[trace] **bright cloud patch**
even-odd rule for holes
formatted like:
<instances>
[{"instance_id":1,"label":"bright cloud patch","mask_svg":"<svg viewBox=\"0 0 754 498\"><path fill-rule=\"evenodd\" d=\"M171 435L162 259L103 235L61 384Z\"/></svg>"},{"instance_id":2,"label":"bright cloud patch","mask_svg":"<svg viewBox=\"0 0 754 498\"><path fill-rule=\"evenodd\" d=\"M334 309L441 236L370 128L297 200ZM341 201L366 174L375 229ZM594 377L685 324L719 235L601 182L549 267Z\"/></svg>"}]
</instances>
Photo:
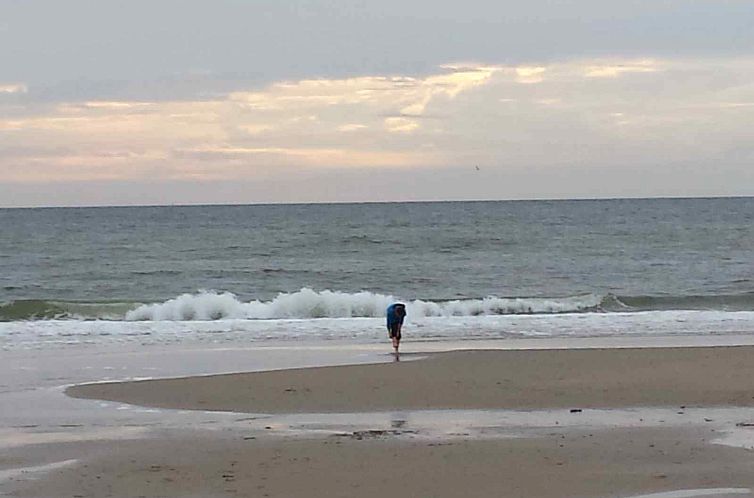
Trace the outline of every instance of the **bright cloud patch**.
<instances>
[{"instance_id":1,"label":"bright cloud patch","mask_svg":"<svg viewBox=\"0 0 754 498\"><path fill-rule=\"evenodd\" d=\"M499 71L500 67L480 66L444 65L442 74L432 75L425 78L372 76L343 79L323 79L278 83L263 91L255 92L238 92L230 94L230 99L243 105L246 109L264 112L297 109L325 109L338 106L343 107L356 106L387 110L410 115L422 115L433 100L442 99L452 99L464 92L488 83L495 72Z\"/></svg>"},{"instance_id":2,"label":"bright cloud patch","mask_svg":"<svg viewBox=\"0 0 754 498\"><path fill-rule=\"evenodd\" d=\"M521 66L514 69L516 76L516 81L523 84L533 84L542 82L547 68L538 66L536 67Z\"/></svg>"},{"instance_id":3,"label":"bright cloud patch","mask_svg":"<svg viewBox=\"0 0 754 498\"><path fill-rule=\"evenodd\" d=\"M586 66L584 70L584 76L588 78L615 78L627 73L648 73L660 70L659 66L655 61L649 60L642 60L631 63L619 64L598 64Z\"/></svg>"},{"instance_id":4,"label":"bright cloud patch","mask_svg":"<svg viewBox=\"0 0 754 498\"><path fill-rule=\"evenodd\" d=\"M28 89L25 84L4 84L0 83L0 94L12 94L27 93Z\"/></svg>"},{"instance_id":5,"label":"bright cloud patch","mask_svg":"<svg viewBox=\"0 0 754 498\"><path fill-rule=\"evenodd\" d=\"M419 128L419 124L415 121L411 119L403 117L390 117L385 119L385 128L389 131L395 133L410 133Z\"/></svg>"},{"instance_id":6,"label":"bright cloud patch","mask_svg":"<svg viewBox=\"0 0 754 498\"><path fill-rule=\"evenodd\" d=\"M338 127L338 131L345 132L354 132L368 128L366 125L355 123L347 123L349 124L345 124Z\"/></svg>"}]
</instances>

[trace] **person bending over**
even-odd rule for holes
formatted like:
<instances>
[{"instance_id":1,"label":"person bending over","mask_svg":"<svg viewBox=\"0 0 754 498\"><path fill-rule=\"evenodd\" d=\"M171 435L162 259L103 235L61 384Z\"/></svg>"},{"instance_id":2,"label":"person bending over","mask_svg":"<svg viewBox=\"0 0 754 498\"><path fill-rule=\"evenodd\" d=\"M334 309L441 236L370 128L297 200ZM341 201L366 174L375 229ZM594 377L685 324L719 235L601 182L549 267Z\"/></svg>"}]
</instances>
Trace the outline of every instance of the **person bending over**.
<instances>
[{"instance_id":1,"label":"person bending over","mask_svg":"<svg viewBox=\"0 0 754 498\"><path fill-rule=\"evenodd\" d=\"M392 341L392 343L396 356L398 353L401 337L401 331L403 322L406 315L406 311L405 304L399 303L393 303L386 310L388 334Z\"/></svg>"}]
</instances>

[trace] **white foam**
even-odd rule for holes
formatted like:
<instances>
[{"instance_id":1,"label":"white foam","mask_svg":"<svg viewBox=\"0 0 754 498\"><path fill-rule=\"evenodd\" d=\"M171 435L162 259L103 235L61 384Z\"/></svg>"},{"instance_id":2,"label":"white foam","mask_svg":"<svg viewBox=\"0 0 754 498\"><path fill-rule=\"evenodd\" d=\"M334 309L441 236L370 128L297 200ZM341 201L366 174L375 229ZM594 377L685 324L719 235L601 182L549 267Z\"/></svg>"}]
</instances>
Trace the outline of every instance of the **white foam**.
<instances>
[{"instance_id":1,"label":"white foam","mask_svg":"<svg viewBox=\"0 0 754 498\"><path fill-rule=\"evenodd\" d=\"M270 302L257 301L243 302L231 293L204 292L182 295L162 303L143 305L127 313L126 320L140 321L241 319L312 318L383 317L388 304L398 301L406 302L408 315L418 317L495 315L574 312L594 308L600 304L602 297L595 295L589 295L559 298L510 298L490 297L481 299L458 300L443 302L435 302L419 300L409 301L392 296L367 292L348 293L326 290L318 292L308 288L304 288L297 292L280 294Z\"/></svg>"},{"instance_id":2,"label":"white foam","mask_svg":"<svg viewBox=\"0 0 754 498\"><path fill-rule=\"evenodd\" d=\"M379 318L269 319L265 320L231 319L211 321L87 321L55 320L31 322L0 322L0 348L10 350L75 346L83 344L173 344L191 341L234 344L253 342L304 340L345 340L366 343L386 340L385 319ZM409 313L404 329L407 341L533 338L624 337L751 335L754 328L754 312L690 311L654 311L623 313L582 313L539 315L501 315L425 317Z\"/></svg>"}]
</instances>

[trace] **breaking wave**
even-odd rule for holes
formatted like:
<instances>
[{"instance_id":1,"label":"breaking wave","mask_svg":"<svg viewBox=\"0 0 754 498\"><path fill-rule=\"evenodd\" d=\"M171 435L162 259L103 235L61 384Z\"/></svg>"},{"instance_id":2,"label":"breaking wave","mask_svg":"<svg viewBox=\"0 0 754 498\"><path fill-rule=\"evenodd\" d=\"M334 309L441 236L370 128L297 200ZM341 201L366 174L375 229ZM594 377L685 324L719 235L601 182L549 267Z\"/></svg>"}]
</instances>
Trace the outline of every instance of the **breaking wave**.
<instances>
[{"instance_id":1,"label":"breaking wave","mask_svg":"<svg viewBox=\"0 0 754 498\"><path fill-rule=\"evenodd\" d=\"M388 305L401 299L392 296L368 292L348 293L325 290L320 292L305 288L295 293L282 293L272 300L265 302L259 301L241 302L233 294L208 292L182 295L163 303L144 305L126 314L126 320L212 320L224 318L253 319L310 318L382 317ZM503 298L491 297L480 299L436 302L419 300L406 301L409 316L458 316L555 313L586 311L599 305L601 299L596 295L583 296L555 299L529 298Z\"/></svg>"},{"instance_id":2,"label":"breaking wave","mask_svg":"<svg viewBox=\"0 0 754 498\"><path fill-rule=\"evenodd\" d=\"M36 300L19 300L0 305L0 321L68 319L77 320L173 321L235 319L301 319L324 318L381 317L390 303L398 301L406 302L409 317L428 317L576 313L673 310L754 311L754 293L704 296L625 296L589 294L566 297L493 297L457 300L404 300L397 296L366 292L349 293L329 290L320 291L304 288L296 292L282 293L268 301L253 300L245 302L232 293L209 291L181 295L163 302L147 304L137 303L89 303Z\"/></svg>"}]
</instances>

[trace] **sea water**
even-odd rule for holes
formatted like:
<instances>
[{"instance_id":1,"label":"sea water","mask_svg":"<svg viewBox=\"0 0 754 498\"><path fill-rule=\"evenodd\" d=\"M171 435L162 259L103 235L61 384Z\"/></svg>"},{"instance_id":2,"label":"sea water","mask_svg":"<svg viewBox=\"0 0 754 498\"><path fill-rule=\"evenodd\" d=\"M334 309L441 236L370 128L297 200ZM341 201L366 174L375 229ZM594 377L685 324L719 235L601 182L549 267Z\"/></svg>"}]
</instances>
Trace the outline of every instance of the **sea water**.
<instances>
[{"instance_id":1,"label":"sea water","mask_svg":"<svg viewBox=\"0 0 754 498\"><path fill-rule=\"evenodd\" d=\"M384 339L383 313L389 302L407 302L406 337L414 340L543 337L754 333L754 198L400 203L368 204L0 209L0 349L56 348L62 345L112 343L250 342L340 339L371 342Z\"/></svg>"}]
</instances>

